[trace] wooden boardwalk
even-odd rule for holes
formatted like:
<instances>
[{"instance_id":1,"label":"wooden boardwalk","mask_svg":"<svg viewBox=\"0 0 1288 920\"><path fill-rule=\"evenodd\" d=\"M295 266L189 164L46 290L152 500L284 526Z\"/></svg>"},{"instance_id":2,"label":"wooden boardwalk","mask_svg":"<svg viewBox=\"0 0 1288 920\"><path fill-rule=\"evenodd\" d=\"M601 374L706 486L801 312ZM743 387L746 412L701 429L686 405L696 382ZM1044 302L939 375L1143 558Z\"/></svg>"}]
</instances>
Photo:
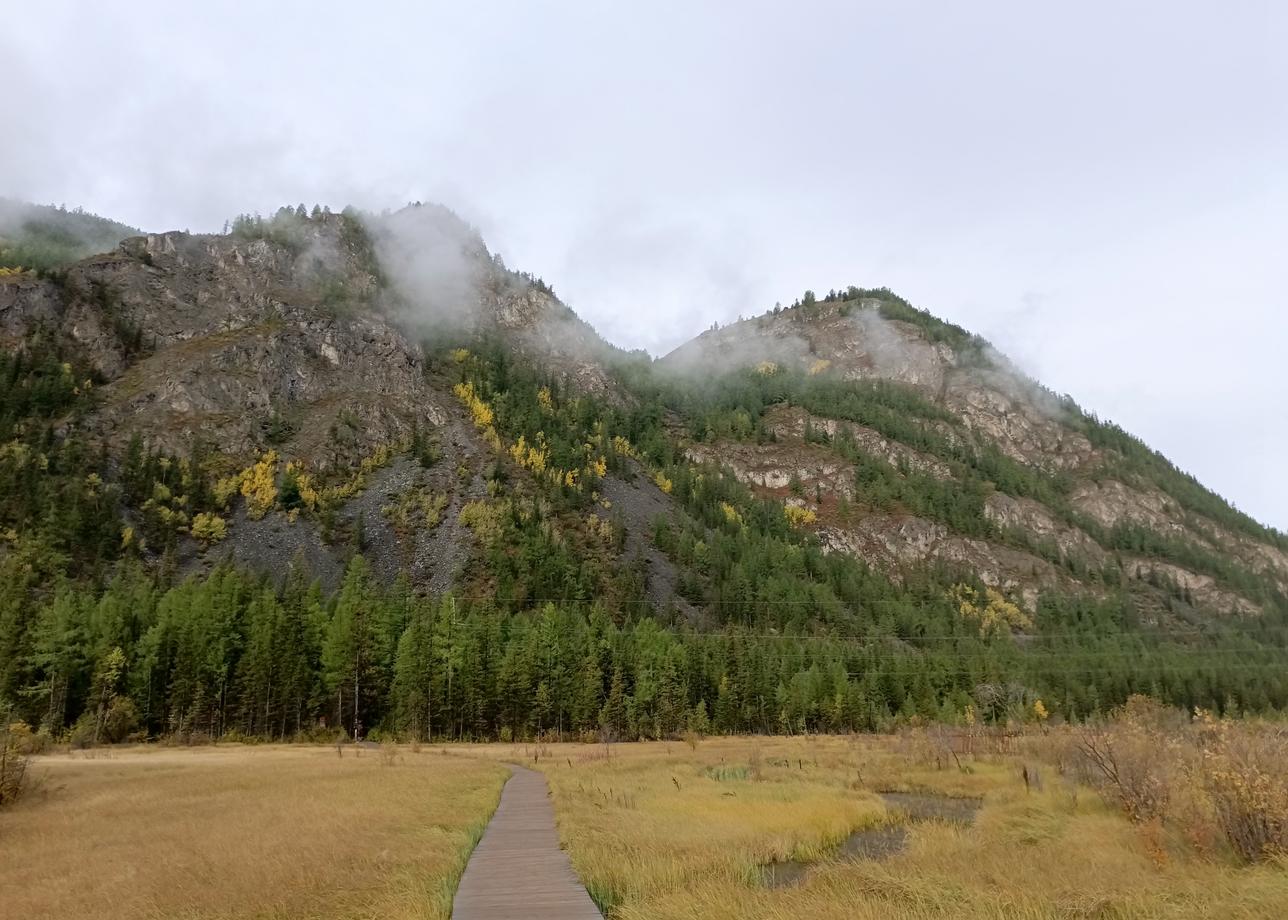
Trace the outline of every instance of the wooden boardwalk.
<instances>
[{"instance_id":1,"label":"wooden boardwalk","mask_svg":"<svg viewBox=\"0 0 1288 920\"><path fill-rule=\"evenodd\" d=\"M512 765L512 775L504 787L500 803L465 870L453 903L452 920L602 920L601 914L574 873L566 853L560 847L546 781L540 773Z\"/></svg>"}]
</instances>

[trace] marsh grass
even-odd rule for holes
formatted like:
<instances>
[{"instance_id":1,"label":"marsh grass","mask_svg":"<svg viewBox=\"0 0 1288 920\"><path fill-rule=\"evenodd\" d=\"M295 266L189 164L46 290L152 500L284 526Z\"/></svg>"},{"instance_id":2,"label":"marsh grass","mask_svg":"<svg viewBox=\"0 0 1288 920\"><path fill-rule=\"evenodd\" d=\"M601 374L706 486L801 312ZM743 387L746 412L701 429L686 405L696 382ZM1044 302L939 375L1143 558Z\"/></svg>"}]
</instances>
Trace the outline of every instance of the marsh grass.
<instances>
[{"instance_id":1,"label":"marsh grass","mask_svg":"<svg viewBox=\"0 0 1288 920\"><path fill-rule=\"evenodd\" d=\"M330 747L221 746L195 749L130 749L34 759L32 770L45 780L40 789L0 815L0 866L4 866L0 916L28 918L184 918L448 918L459 873L497 803L506 771L498 765L403 751L396 756L338 757Z\"/></svg>"},{"instance_id":2,"label":"marsh grass","mask_svg":"<svg viewBox=\"0 0 1288 920\"><path fill-rule=\"evenodd\" d=\"M1043 758L1045 782L1031 782L1036 762L1060 738L1054 733L1048 738L1007 742L1017 753L927 757L906 739L865 737L708 739L694 747L653 743L615 745L612 758L590 756L582 745L553 745L537 765L550 779L561 837L581 878L612 920L767 920L879 918L1183 918L1288 916L1288 863L1279 858L1242 868L1227 847L1197 851L1177 826L1133 823L1118 808L1084 786ZM879 792L921 793L983 800L973 824L947 820L915 820L882 802ZM907 821L907 848L877 861L838 856L843 842L855 831ZM765 865L792 861L811 864L798 883L769 888ZM506 758L505 749L495 746L474 753Z\"/></svg>"}]
</instances>

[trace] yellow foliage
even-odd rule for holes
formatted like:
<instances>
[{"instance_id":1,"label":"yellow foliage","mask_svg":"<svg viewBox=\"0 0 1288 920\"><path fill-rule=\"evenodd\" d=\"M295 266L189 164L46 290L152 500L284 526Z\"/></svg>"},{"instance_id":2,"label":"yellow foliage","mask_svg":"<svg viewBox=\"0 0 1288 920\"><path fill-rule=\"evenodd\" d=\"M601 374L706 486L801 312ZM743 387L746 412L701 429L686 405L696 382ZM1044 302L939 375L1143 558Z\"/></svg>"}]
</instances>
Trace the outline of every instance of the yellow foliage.
<instances>
[{"instance_id":1,"label":"yellow foliage","mask_svg":"<svg viewBox=\"0 0 1288 920\"><path fill-rule=\"evenodd\" d=\"M127 525L122 528L121 535L121 544L122 548L128 548L133 545L135 538L135 532L132 526Z\"/></svg>"},{"instance_id":2,"label":"yellow foliage","mask_svg":"<svg viewBox=\"0 0 1288 920\"><path fill-rule=\"evenodd\" d=\"M1036 719L1040 722L1045 722L1049 717L1049 712L1041 699L1035 699L1033 706L1033 712Z\"/></svg>"},{"instance_id":3,"label":"yellow foliage","mask_svg":"<svg viewBox=\"0 0 1288 920\"><path fill-rule=\"evenodd\" d=\"M314 483L312 474L297 468L296 475L297 490L302 504L307 510L312 511L316 510L321 499L321 495Z\"/></svg>"},{"instance_id":4,"label":"yellow foliage","mask_svg":"<svg viewBox=\"0 0 1288 920\"><path fill-rule=\"evenodd\" d=\"M673 487L673 482L661 472L654 474L654 481L658 488L666 494L671 494Z\"/></svg>"},{"instance_id":5,"label":"yellow foliage","mask_svg":"<svg viewBox=\"0 0 1288 920\"><path fill-rule=\"evenodd\" d=\"M986 587L983 600L979 597L979 592L971 586L958 584L950 592L950 596L957 603L959 612L964 618L977 621L981 635L1016 629L1026 629L1032 626L1032 619L1015 604L994 588Z\"/></svg>"},{"instance_id":6,"label":"yellow foliage","mask_svg":"<svg viewBox=\"0 0 1288 920\"><path fill-rule=\"evenodd\" d=\"M277 497L276 477L278 458L276 450L268 450L259 461L241 474L240 493L247 499L247 514L252 519L260 519L275 504Z\"/></svg>"},{"instance_id":7,"label":"yellow foliage","mask_svg":"<svg viewBox=\"0 0 1288 920\"><path fill-rule=\"evenodd\" d=\"M541 387L538 391L537 396L538 402L542 410L548 413L554 413L554 406L551 392L548 387Z\"/></svg>"},{"instance_id":8,"label":"yellow foliage","mask_svg":"<svg viewBox=\"0 0 1288 920\"><path fill-rule=\"evenodd\" d=\"M792 504L788 504L784 506L784 513L787 520L792 527L799 527L809 525L815 523L817 519L816 513L812 509Z\"/></svg>"},{"instance_id":9,"label":"yellow foliage","mask_svg":"<svg viewBox=\"0 0 1288 920\"><path fill-rule=\"evenodd\" d=\"M742 519L740 514L737 509L730 504L725 502L720 502L720 508L727 522L737 525L742 524Z\"/></svg>"},{"instance_id":10,"label":"yellow foliage","mask_svg":"<svg viewBox=\"0 0 1288 920\"><path fill-rule=\"evenodd\" d=\"M16 266L14 267L0 267L0 277L16 276L23 273L27 270L20 266Z\"/></svg>"},{"instance_id":11,"label":"yellow foliage","mask_svg":"<svg viewBox=\"0 0 1288 920\"><path fill-rule=\"evenodd\" d=\"M611 440L612 449L618 454L622 456L631 457L635 457L635 452L629 440L619 435L615 435Z\"/></svg>"},{"instance_id":12,"label":"yellow foliage","mask_svg":"<svg viewBox=\"0 0 1288 920\"><path fill-rule=\"evenodd\" d=\"M464 505L458 515L458 521L471 530L483 545L490 545L499 540L503 532L503 520L509 509L509 503L504 501L494 502L475 500Z\"/></svg>"},{"instance_id":13,"label":"yellow foliage","mask_svg":"<svg viewBox=\"0 0 1288 920\"><path fill-rule=\"evenodd\" d=\"M547 468L548 453L543 437L538 433L536 445L528 444L523 434L510 449L509 453L517 464L538 475L542 474Z\"/></svg>"},{"instance_id":14,"label":"yellow foliage","mask_svg":"<svg viewBox=\"0 0 1288 920\"><path fill-rule=\"evenodd\" d=\"M463 348L456 348L449 353L454 361L459 364L463 363L469 358L471 353L468 349L461 347Z\"/></svg>"},{"instance_id":15,"label":"yellow foliage","mask_svg":"<svg viewBox=\"0 0 1288 920\"><path fill-rule=\"evenodd\" d=\"M231 499L240 490L241 482L241 474L235 474L217 480L213 487L213 498L218 506L226 509Z\"/></svg>"},{"instance_id":16,"label":"yellow foliage","mask_svg":"<svg viewBox=\"0 0 1288 920\"><path fill-rule=\"evenodd\" d=\"M462 382L454 386L454 393L463 404L470 410L475 426L481 430L489 429L494 424L494 413L490 406L479 396L470 382Z\"/></svg>"},{"instance_id":17,"label":"yellow foliage","mask_svg":"<svg viewBox=\"0 0 1288 920\"><path fill-rule=\"evenodd\" d=\"M598 459L593 461L587 468L587 472L601 478L605 476L607 472L606 458L601 455Z\"/></svg>"},{"instance_id":18,"label":"yellow foliage","mask_svg":"<svg viewBox=\"0 0 1288 920\"><path fill-rule=\"evenodd\" d=\"M775 362L766 360L761 362L756 365L756 372L762 376L775 376L779 371L779 365Z\"/></svg>"},{"instance_id":19,"label":"yellow foliage","mask_svg":"<svg viewBox=\"0 0 1288 920\"><path fill-rule=\"evenodd\" d=\"M808 370L809 376L815 376L824 372L830 367L832 362L827 359L818 359L813 362Z\"/></svg>"},{"instance_id":20,"label":"yellow foliage","mask_svg":"<svg viewBox=\"0 0 1288 920\"><path fill-rule=\"evenodd\" d=\"M314 496L314 505L331 506L354 496L366 486L368 475L389 463L399 450L404 450L408 446L406 442L379 444L371 454L361 459L358 468L347 482L321 490L320 494L316 491L311 480L303 474L297 478L301 497L307 506L310 501L309 495Z\"/></svg>"},{"instance_id":21,"label":"yellow foliage","mask_svg":"<svg viewBox=\"0 0 1288 920\"><path fill-rule=\"evenodd\" d=\"M563 485L568 488L577 488L577 484L578 470L569 470L564 473L563 480Z\"/></svg>"},{"instance_id":22,"label":"yellow foliage","mask_svg":"<svg viewBox=\"0 0 1288 920\"><path fill-rule=\"evenodd\" d=\"M212 513L200 513L194 517L189 531L193 537L207 544L221 542L227 535L227 522L221 517Z\"/></svg>"}]
</instances>

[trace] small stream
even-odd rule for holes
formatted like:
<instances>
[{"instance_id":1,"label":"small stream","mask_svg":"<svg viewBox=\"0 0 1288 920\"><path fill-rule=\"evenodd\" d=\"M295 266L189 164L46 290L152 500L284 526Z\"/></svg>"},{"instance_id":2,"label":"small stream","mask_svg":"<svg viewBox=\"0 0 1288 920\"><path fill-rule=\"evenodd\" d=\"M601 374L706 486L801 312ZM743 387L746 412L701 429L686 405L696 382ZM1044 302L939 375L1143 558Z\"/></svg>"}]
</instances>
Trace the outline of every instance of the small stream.
<instances>
[{"instance_id":1,"label":"small stream","mask_svg":"<svg viewBox=\"0 0 1288 920\"><path fill-rule=\"evenodd\" d=\"M980 798L965 798L925 793L878 793L897 822L881 824L855 831L840 844L832 858L842 860L882 860L903 852L908 844L910 824L934 821L965 827L973 823L982 803ZM818 863L793 860L761 865L762 878L766 887L777 888L799 884Z\"/></svg>"}]
</instances>

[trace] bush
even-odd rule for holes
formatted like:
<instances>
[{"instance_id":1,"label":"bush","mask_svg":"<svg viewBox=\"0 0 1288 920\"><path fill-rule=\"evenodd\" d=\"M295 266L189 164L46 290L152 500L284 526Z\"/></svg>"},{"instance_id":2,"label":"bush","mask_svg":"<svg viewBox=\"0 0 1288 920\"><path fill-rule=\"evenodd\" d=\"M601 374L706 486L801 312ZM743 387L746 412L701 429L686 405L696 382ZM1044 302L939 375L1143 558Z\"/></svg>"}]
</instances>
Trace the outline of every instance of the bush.
<instances>
[{"instance_id":1,"label":"bush","mask_svg":"<svg viewBox=\"0 0 1288 920\"><path fill-rule=\"evenodd\" d=\"M137 730L139 722L137 709L132 699L124 696L117 696L112 699L104 716L100 735L100 739L109 743L121 743Z\"/></svg>"},{"instance_id":2,"label":"bush","mask_svg":"<svg viewBox=\"0 0 1288 920\"><path fill-rule=\"evenodd\" d=\"M1253 862L1288 854L1288 729L1281 726L1273 728L1237 724L1228 719L1218 721L1207 715L1200 715L1200 755L1195 768L1199 781L1214 809L1216 822L1231 847L1242 860Z\"/></svg>"},{"instance_id":3,"label":"bush","mask_svg":"<svg viewBox=\"0 0 1288 920\"><path fill-rule=\"evenodd\" d=\"M29 727L21 722L10 724L6 713L0 713L0 807L10 804L20 798L26 786L29 755L24 748L23 740L31 735Z\"/></svg>"},{"instance_id":4,"label":"bush","mask_svg":"<svg viewBox=\"0 0 1288 920\"><path fill-rule=\"evenodd\" d=\"M217 514L203 512L195 516L190 527L190 532L193 537L208 545L222 541L227 535L227 522Z\"/></svg>"},{"instance_id":5,"label":"bush","mask_svg":"<svg viewBox=\"0 0 1288 920\"><path fill-rule=\"evenodd\" d=\"M1125 705L1114 711L1110 723L1085 727L1077 734L1082 777L1106 799L1121 808L1133 822L1142 823L1165 818L1172 793L1177 756L1178 733L1185 717L1180 711L1170 709L1146 697L1132 695Z\"/></svg>"}]
</instances>

